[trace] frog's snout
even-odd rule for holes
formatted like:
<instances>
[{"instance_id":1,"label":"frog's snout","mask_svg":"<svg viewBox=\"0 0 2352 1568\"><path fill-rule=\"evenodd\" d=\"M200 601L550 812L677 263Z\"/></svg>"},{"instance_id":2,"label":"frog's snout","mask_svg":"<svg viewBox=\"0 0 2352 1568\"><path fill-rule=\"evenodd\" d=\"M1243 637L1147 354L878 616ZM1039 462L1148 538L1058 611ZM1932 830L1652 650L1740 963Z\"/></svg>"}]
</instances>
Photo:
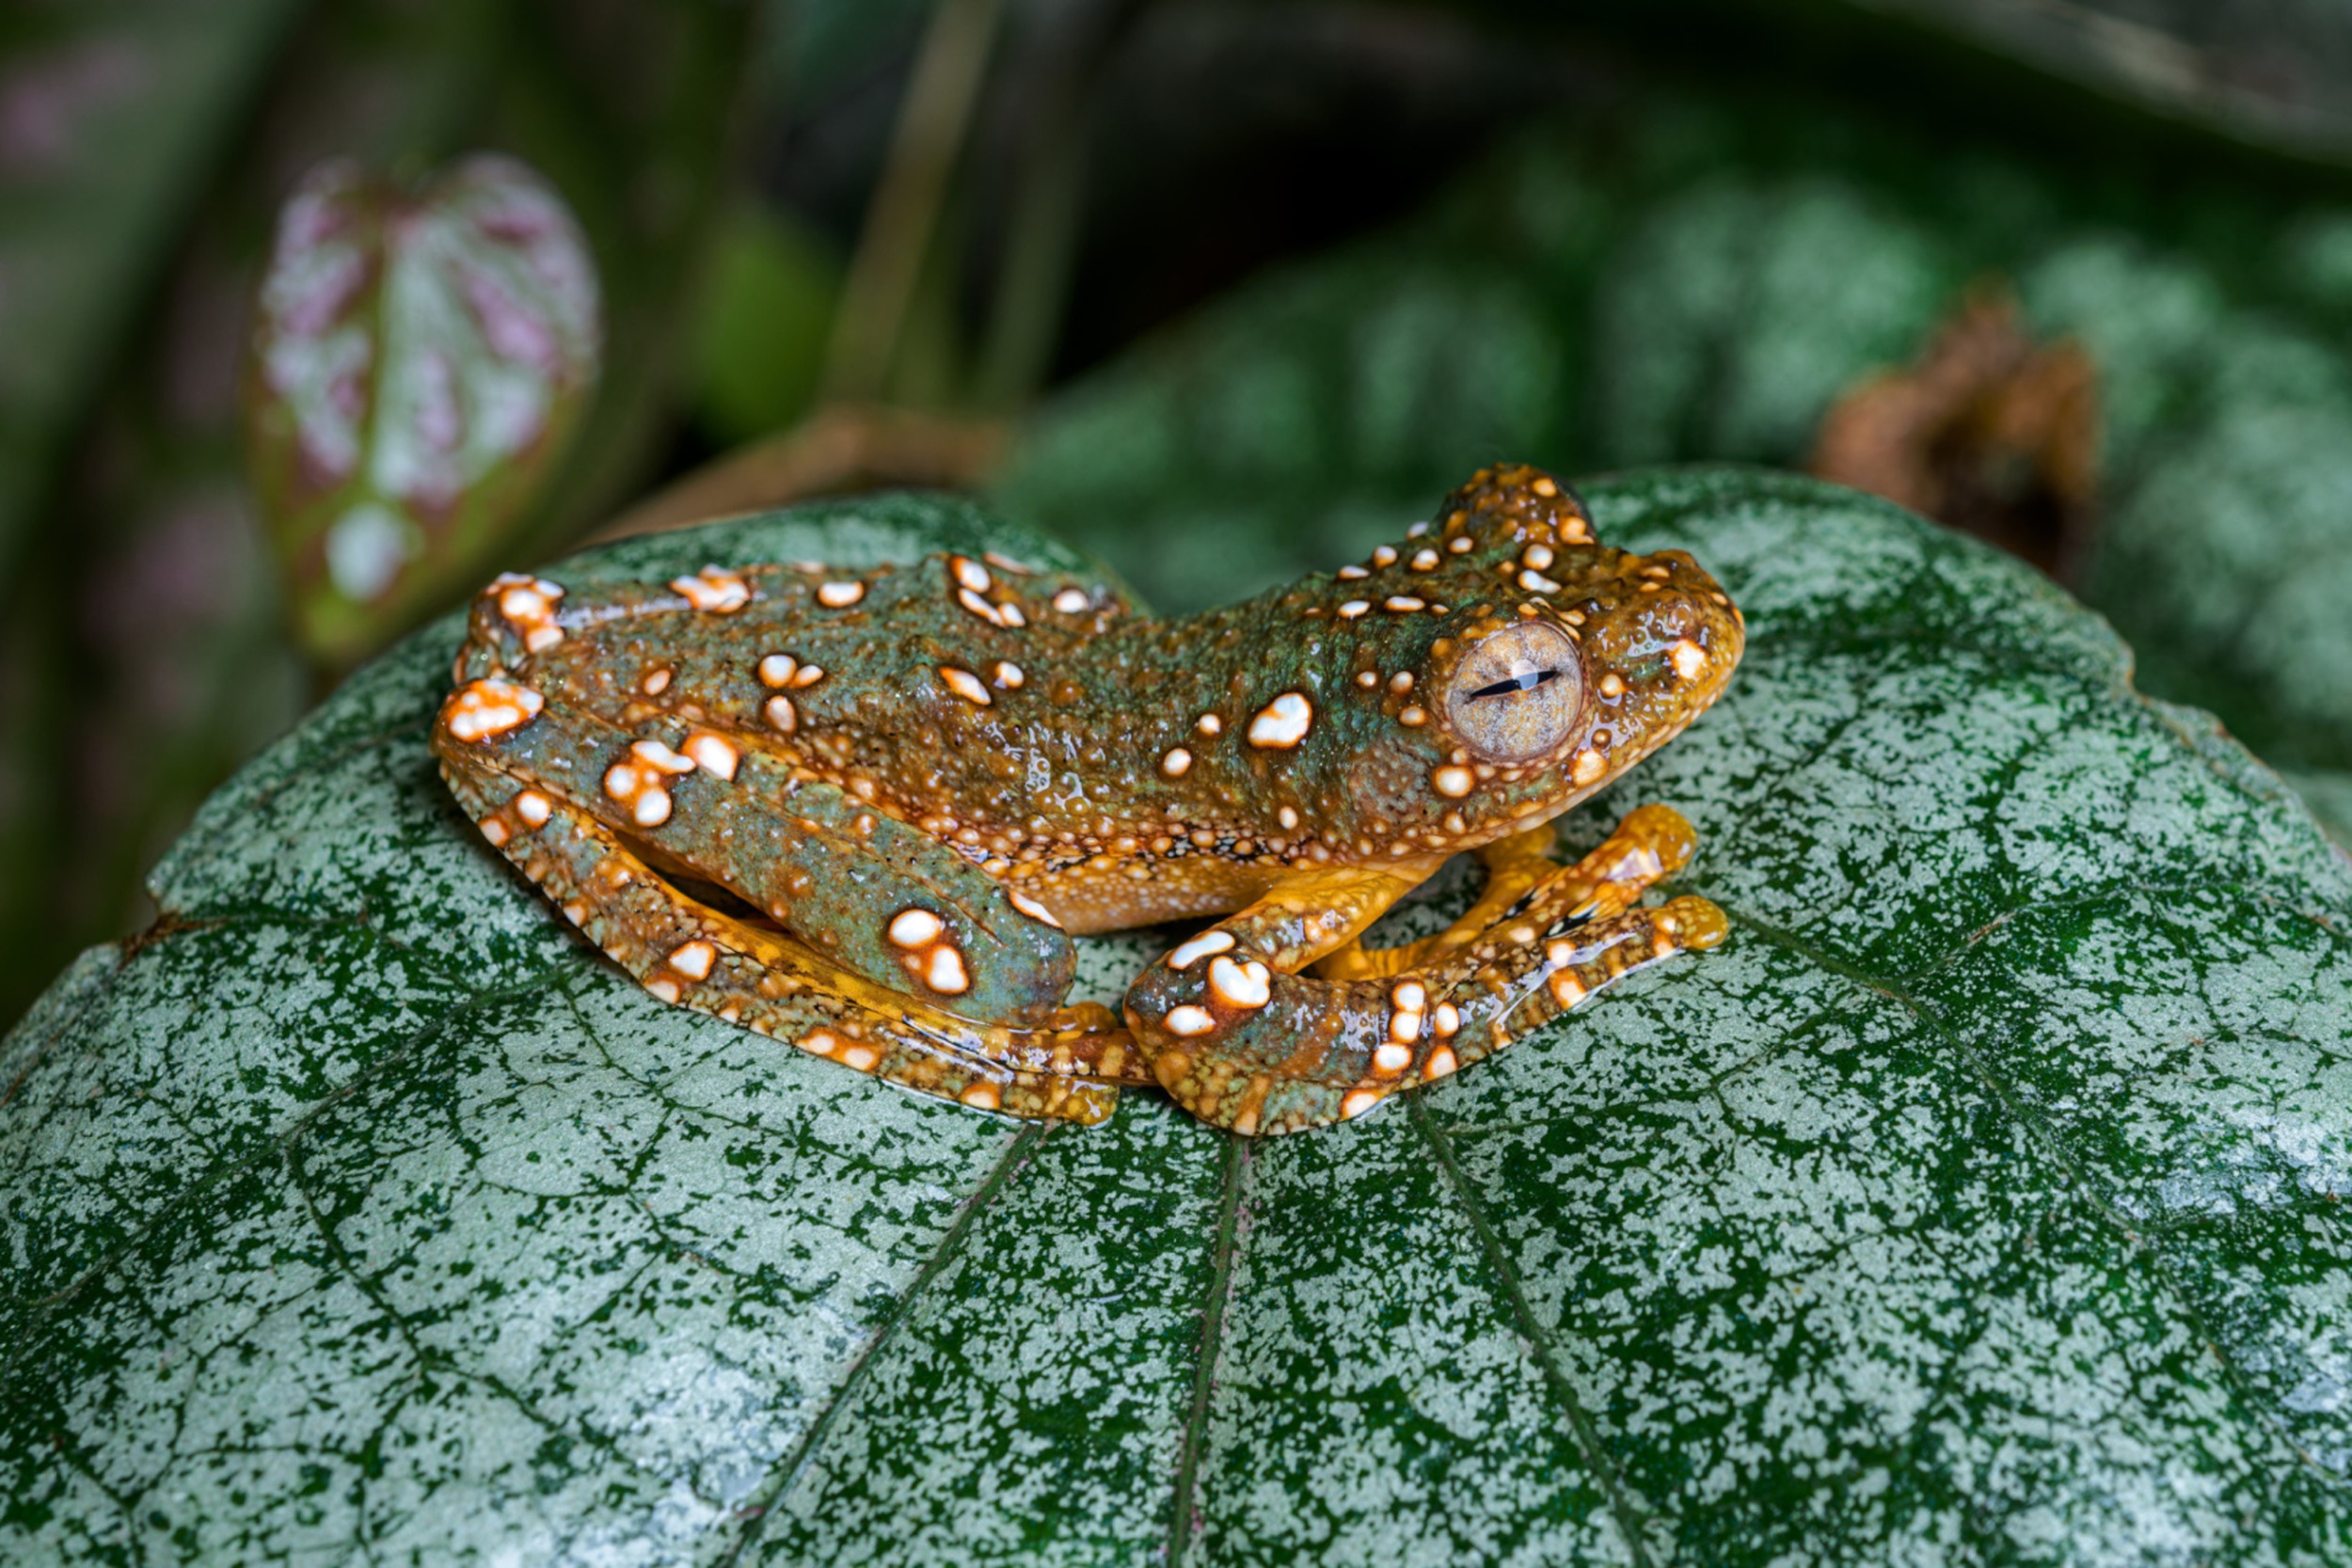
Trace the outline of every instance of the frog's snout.
<instances>
[{"instance_id":1,"label":"frog's snout","mask_svg":"<svg viewBox=\"0 0 2352 1568\"><path fill-rule=\"evenodd\" d=\"M1606 708L1606 730L1620 746L1630 740L1639 755L1679 731L1723 693L1744 648L1744 626L1737 608L1716 581L1684 551L1667 550L1627 559L1609 587L1595 594L1596 614L1588 620L1582 645L1590 675Z\"/></svg>"},{"instance_id":2,"label":"frog's snout","mask_svg":"<svg viewBox=\"0 0 2352 1568\"><path fill-rule=\"evenodd\" d=\"M1681 667L1685 679L1698 678L1701 664L1721 682L1738 662L1744 648L1744 620L1736 605L1716 580L1685 551L1668 548L1646 557L1635 578L1641 593L1654 596L1648 614L1654 635Z\"/></svg>"}]
</instances>

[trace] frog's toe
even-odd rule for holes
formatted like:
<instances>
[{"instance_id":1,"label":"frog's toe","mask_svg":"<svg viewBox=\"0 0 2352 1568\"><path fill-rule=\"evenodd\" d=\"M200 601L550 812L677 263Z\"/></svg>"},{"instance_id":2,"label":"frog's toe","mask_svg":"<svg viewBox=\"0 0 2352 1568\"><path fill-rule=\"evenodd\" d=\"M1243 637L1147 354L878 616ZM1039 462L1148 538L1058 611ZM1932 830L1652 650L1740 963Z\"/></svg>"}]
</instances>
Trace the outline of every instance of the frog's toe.
<instances>
[{"instance_id":1,"label":"frog's toe","mask_svg":"<svg viewBox=\"0 0 2352 1568\"><path fill-rule=\"evenodd\" d=\"M1302 1099L1321 1107L1330 1096L1327 1085L1282 1079L1211 1050L1198 1051L1179 1047L1161 1051L1152 1059L1152 1069L1161 1087L1184 1109L1200 1119L1245 1136L1285 1131L1338 1118L1328 1113L1278 1125L1267 1118L1268 1106L1279 1101L1278 1111L1294 1109Z\"/></svg>"}]
</instances>

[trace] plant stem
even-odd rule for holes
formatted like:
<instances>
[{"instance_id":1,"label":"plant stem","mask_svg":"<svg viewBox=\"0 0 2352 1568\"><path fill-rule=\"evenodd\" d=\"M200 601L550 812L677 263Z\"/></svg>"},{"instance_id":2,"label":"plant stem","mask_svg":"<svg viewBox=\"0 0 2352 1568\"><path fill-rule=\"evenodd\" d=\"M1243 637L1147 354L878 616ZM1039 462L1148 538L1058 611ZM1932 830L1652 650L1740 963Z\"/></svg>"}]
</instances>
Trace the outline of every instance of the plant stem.
<instances>
[{"instance_id":1,"label":"plant stem","mask_svg":"<svg viewBox=\"0 0 2352 1568\"><path fill-rule=\"evenodd\" d=\"M1003 0L939 0L922 40L883 175L872 198L829 345L823 384L825 402L870 403L885 390L948 183L967 135L1001 13Z\"/></svg>"},{"instance_id":2,"label":"plant stem","mask_svg":"<svg viewBox=\"0 0 2352 1568\"><path fill-rule=\"evenodd\" d=\"M1070 24L1041 75L1024 137L1016 190L974 385L976 405L1002 415L1015 413L1035 394L1051 369L1068 293L1089 166L1089 128L1104 63L1140 8L1139 0L1116 0L1084 12Z\"/></svg>"}]
</instances>

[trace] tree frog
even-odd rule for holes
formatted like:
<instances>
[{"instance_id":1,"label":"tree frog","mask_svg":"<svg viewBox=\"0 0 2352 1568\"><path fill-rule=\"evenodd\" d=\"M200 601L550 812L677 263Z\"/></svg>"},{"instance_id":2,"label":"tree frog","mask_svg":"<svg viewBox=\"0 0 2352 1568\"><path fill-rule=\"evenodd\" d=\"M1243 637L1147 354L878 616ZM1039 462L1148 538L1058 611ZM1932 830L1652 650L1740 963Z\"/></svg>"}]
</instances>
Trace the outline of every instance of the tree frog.
<instances>
[{"instance_id":1,"label":"tree frog","mask_svg":"<svg viewBox=\"0 0 2352 1568\"><path fill-rule=\"evenodd\" d=\"M1692 895L1645 908L1638 895L1693 854L1691 828L1667 807L1643 806L1575 865L1552 862L1550 820L1677 735L1724 690L1744 643L1741 612L1687 553L1632 554L1600 545L1578 497L1545 472L1515 465L1483 469L1405 538L1358 563L1186 619L1156 620L1103 582L985 553L842 572L817 562L714 564L671 580L576 592L554 576L502 575L479 595L431 741L452 790L485 837L648 992L915 1090L1020 1116L1100 1121L1123 1085L1158 1085L1193 1115L1239 1133L1274 1134L1359 1117L1397 1091L1452 1074L1639 967L1723 940L1721 911ZM1067 1001L1077 934L1208 919L1132 982L1121 1012ZM1451 928L1403 947L1368 948L1359 940L1386 909L1463 850L1485 862L1484 894Z\"/></svg>"}]
</instances>

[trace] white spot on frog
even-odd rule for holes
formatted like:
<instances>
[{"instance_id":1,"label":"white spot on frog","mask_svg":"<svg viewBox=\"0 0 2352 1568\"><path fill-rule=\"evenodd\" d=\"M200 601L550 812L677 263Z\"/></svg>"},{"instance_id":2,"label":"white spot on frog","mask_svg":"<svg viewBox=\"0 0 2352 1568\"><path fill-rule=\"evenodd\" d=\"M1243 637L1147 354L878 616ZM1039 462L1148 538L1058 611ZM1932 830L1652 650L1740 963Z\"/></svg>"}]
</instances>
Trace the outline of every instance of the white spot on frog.
<instances>
[{"instance_id":1,"label":"white spot on frog","mask_svg":"<svg viewBox=\"0 0 2352 1568\"><path fill-rule=\"evenodd\" d=\"M969 990L971 981L961 953L954 945L942 942L933 948L925 974L925 982L933 991L948 995L960 995Z\"/></svg>"},{"instance_id":2,"label":"white spot on frog","mask_svg":"<svg viewBox=\"0 0 2352 1568\"><path fill-rule=\"evenodd\" d=\"M1167 960L1169 967L1180 970L1187 968L1201 958L1230 951L1235 944L1233 937L1223 929L1213 929L1201 933L1183 943L1169 953Z\"/></svg>"},{"instance_id":3,"label":"white spot on frog","mask_svg":"<svg viewBox=\"0 0 2352 1568\"><path fill-rule=\"evenodd\" d=\"M739 754L735 745L727 738L714 732L705 730L691 733L683 746L684 753L705 770L724 781L733 781L739 765Z\"/></svg>"},{"instance_id":4,"label":"white spot on frog","mask_svg":"<svg viewBox=\"0 0 2352 1568\"><path fill-rule=\"evenodd\" d=\"M1270 997L1270 973L1265 963L1252 959L1240 964L1223 954L1212 958L1208 974L1209 987L1217 999L1230 1006L1244 1009L1253 1009L1264 1006Z\"/></svg>"},{"instance_id":5,"label":"white spot on frog","mask_svg":"<svg viewBox=\"0 0 2352 1568\"><path fill-rule=\"evenodd\" d=\"M752 600L750 587L739 574L712 565L706 565L696 576L673 578L668 585L698 611L726 615L739 610Z\"/></svg>"},{"instance_id":6,"label":"white spot on frog","mask_svg":"<svg viewBox=\"0 0 2352 1568\"><path fill-rule=\"evenodd\" d=\"M1295 747L1309 734L1312 721L1312 705L1305 694L1290 690L1279 695L1252 720L1248 734L1249 744L1262 748L1285 749Z\"/></svg>"},{"instance_id":7,"label":"white spot on frog","mask_svg":"<svg viewBox=\"0 0 2352 1568\"><path fill-rule=\"evenodd\" d=\"M532 689L494 677L472 681L453 694L443 709L443 721L451 734L462 741L480 741L518 728L541 711L545 702L541 694Z\"/></svg>"},{"instance_id":8,"label":"white spot on frog","mask_svg":"<svg viewBox=\"0 0 2352 1568\"><path fill-rule=\"evenodd\" d=\"M670 748L658 740L645 739L633 742L629 750L640 761L662 773L675 775L691 771L697 767L692 758Z\"/></svg>"},{"instance_id":9,"label":"white spot on frog","mask_svg":"<svg viewBox=\"0 0 2352 1568\"><path fill-rule=\"evenodd\" d=\"M892 942L901 947L912 949L923 947L937 940L945 928L943 921L933 912L920 908L910 908L896 914L886 929Z\"/></svg>"},{"instance_id":10,"label":"white spot on frog","mask_svg":"<svg viewBox=\"0 0 2352 1568\"><path fill-rule=\"evenodd\" d=\"M554 618L554 605L564 596L564 590L555 582L511 572L494 579L491 588L496 591L499 612L521 637L527 652L537 653L563 641L564 634Z\"/></svg>"},{"instance_id":11,"label":"white spot on frog","mask_svg":"<svg viewBox=\"0 0 2352 1568\"><path fill-rule=\"evenodd\" d=\"M1016 910L1027 917L1057 929L1064 928L1062 923L1043 905L1018 891L1008 890L1008 898Z\"/></svg>"},{"instance_id":12,"label":"white spot on frog","mask_svg":"<svg viewBox=\"0 0 2352 1568\"><path fill-rule=\"evenodd\" d=\"M939 667L940 675L953 692L967 701L981 706L990 705L993 700L986 685L974 673L952 666Z\"/></svg>"},{"instance_id":13,"label":"white spot on frog","mask_svg":"<svg viewBox=\"0 0 2352 1568\"><path fill-rule=\"evenodd\" d=\"M603 788L609 797L628 809L634 823L643 827L660 826L671 816L673 801L661 780L665 770L658 765L640 767L624 761L612 766L603 777ZM641 742L637 745L654 745L659 752L668 752L657 743ZM679 758L690 769L692 764L683 757Z\"/></svg>"}]
</instances>

